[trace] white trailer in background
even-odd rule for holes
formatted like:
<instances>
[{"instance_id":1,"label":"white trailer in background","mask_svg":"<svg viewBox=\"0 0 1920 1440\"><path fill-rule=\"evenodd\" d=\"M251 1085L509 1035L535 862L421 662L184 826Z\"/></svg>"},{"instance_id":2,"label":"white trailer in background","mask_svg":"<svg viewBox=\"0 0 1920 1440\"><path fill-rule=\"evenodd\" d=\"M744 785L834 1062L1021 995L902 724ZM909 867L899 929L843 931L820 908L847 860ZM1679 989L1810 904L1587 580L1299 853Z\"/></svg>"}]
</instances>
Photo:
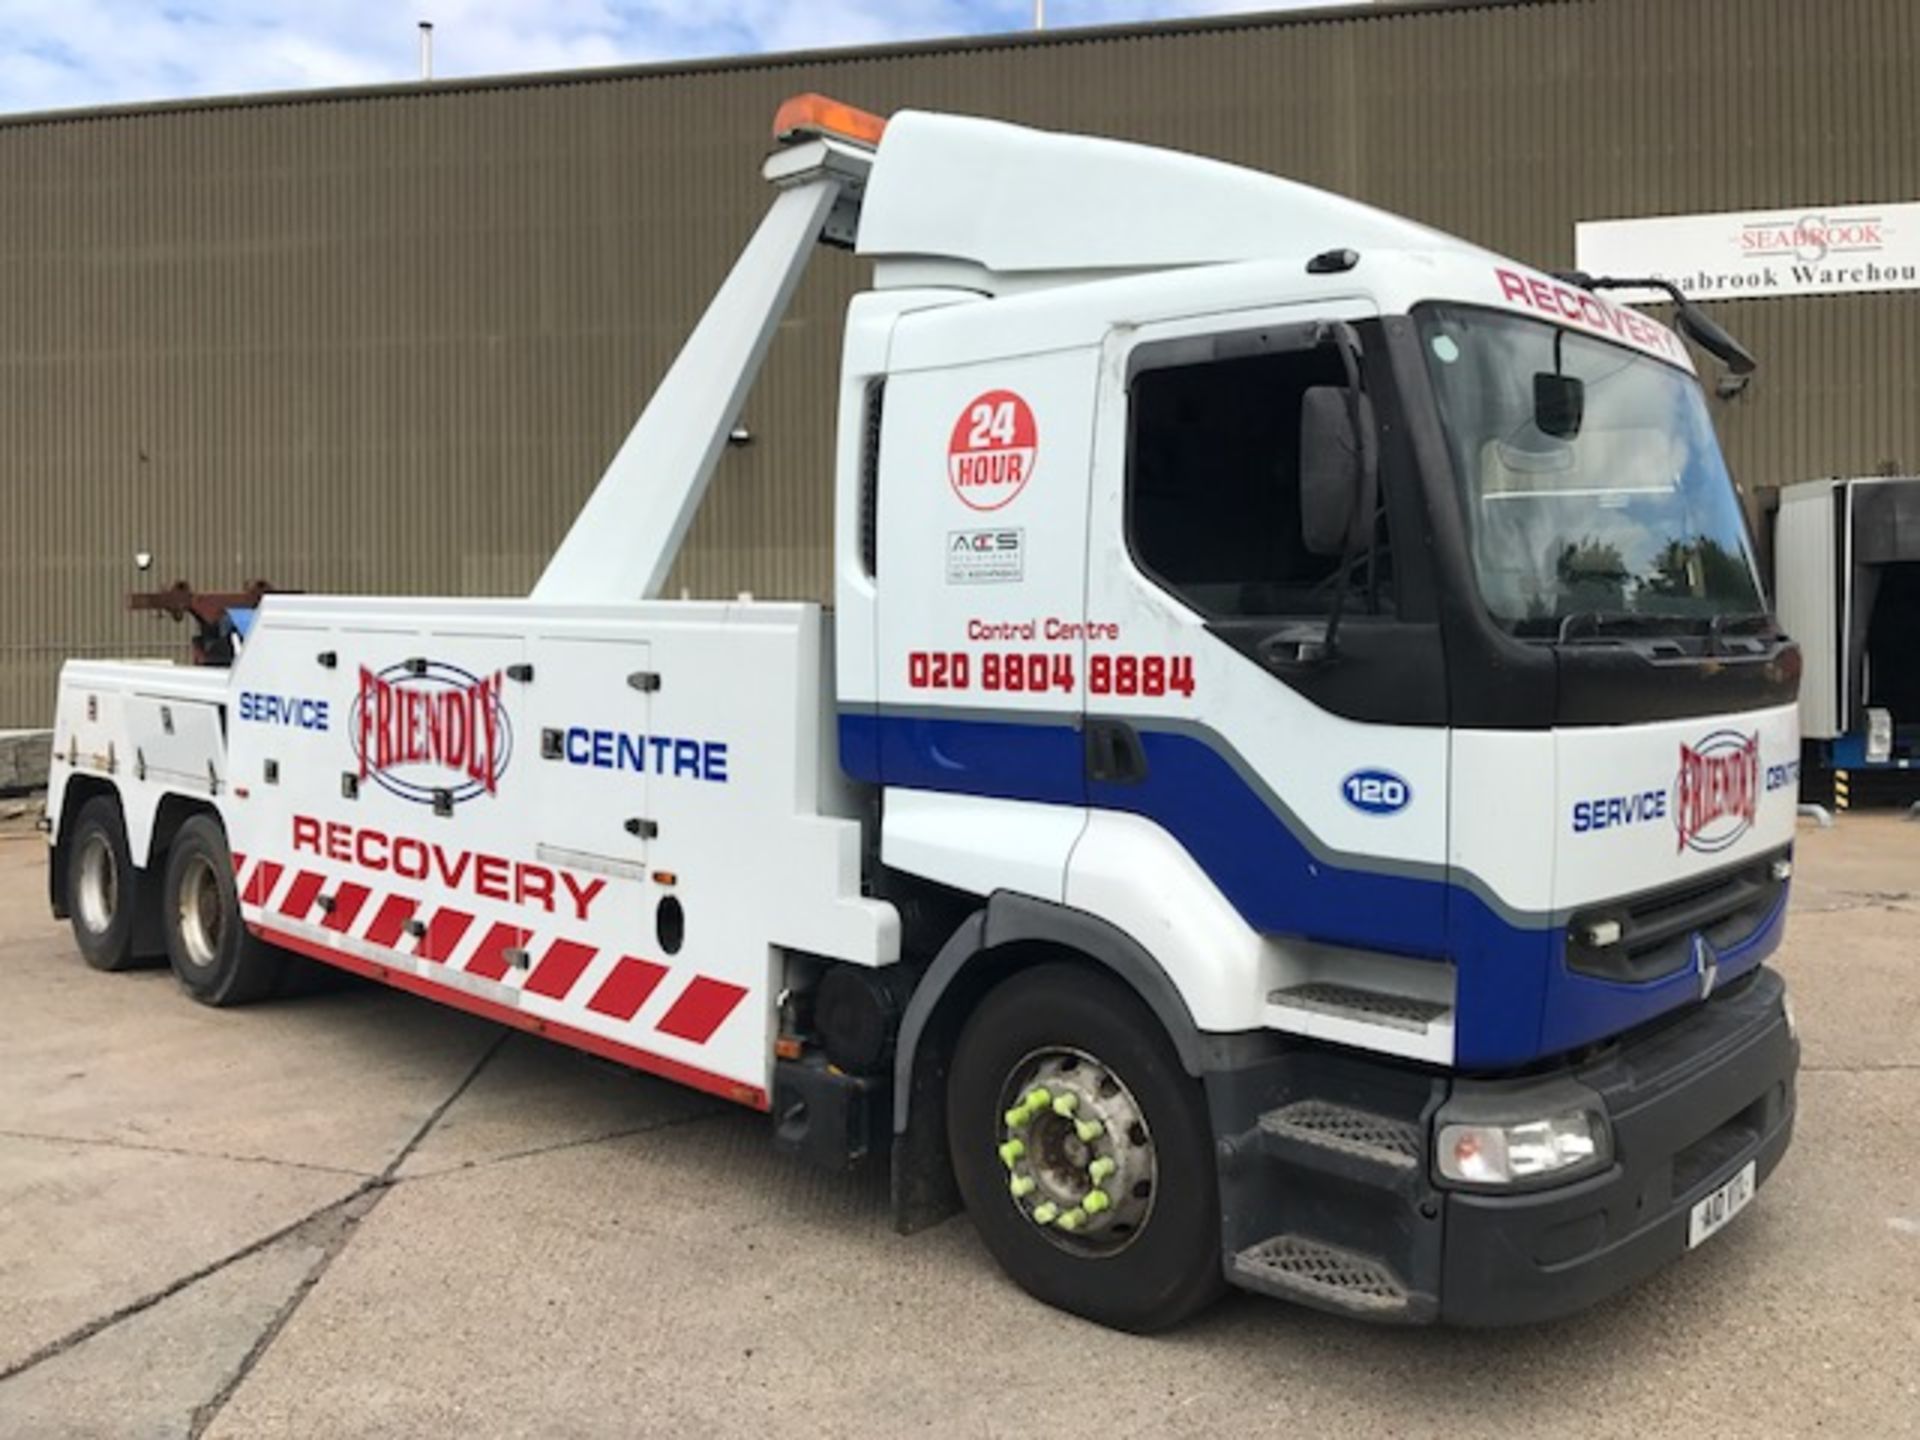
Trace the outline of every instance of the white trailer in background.
<instances>
[{"instance_id":1,"label":"white trailer in background","mask_svg":"<svg viewBox=\"0 0 1920 1440\"><path fill-rule=\"evenodd\" d=\"M1772 558L1776 612L1782 625L1799 643L1805 665L1800 692L1800 723L1808 793L1830 797L1839 810L1851 804L1853 781L1862 775L1911 773L1920 782L1920 477L1878 476L1811 480L1782 488L1772 509Z\"/></svg>"},{"instance_id":2,"label":"white trailer in background","mask_svg":"<svg viewBox=\"0 0 1920 1440\"><path fill-rule=\"evenodd\" d=\"M874 116L806 95L777 118L773 206L527 600L380 599L268 594L205 667L73 662L62 673L51 798L50 894L91 964L115 970L162 952L193 997L217 1005L270 995L291 955L336 966L770 1112L777 1144L836 1167L888 1155L903 1229L967 1208L1007 1273L1045 1301L1130 1329L1172 1325L1232 1284L1375 1320L1517 1323L1576 1310L1706 1240L1747 1203L1789 1144L1798 1049L1768 955L1782 930L1794 819L1794 649L1764 616L1752 554L1685 345L1584 277L1555 278L1353 201L1196 157L940 114ZM875 269L846 314L835 481L835 604L662 601L658 593L813 245L853 246ZM1687 332L1724 358L1739 349L1684 305Z\"/></svg>"}]
</instances>

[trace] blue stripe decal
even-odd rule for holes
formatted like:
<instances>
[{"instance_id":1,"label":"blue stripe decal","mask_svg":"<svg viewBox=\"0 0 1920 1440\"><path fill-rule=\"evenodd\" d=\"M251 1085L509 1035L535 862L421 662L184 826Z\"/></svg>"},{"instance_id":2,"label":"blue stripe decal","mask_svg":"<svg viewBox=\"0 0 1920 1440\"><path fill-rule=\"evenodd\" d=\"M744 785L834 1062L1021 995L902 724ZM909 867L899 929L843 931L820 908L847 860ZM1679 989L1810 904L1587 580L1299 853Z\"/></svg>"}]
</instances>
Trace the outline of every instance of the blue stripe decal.
<instances>
[{"instance_id":1,"label":"blue stripe decal","mask_svg":"<svg viewBox=\"0 0 1920 1440\"><path fill-rule=\"evenodd\" d=\"M1223 755L1198 737L1186 733L1141 731L1147 778L1138 784L1092 784L1089 803L1102 808L1127 811L1152 819L1176 838L1254 928L1266 933L1302 935L1328 942L1431 957L1443 954L1448 886L1438 878L1419 878L1332 866L1317 857Z\"/></svg>"},{"instance_id":2,"label":"blue stripe decal","mask_svg":"<svg viewBox=\"0 0 1920 1440\"><path fill-rule=\"evenodd\" d=\"M1701 976L1690 966L1664 978L1638 985L1606 981L1572 972L1558 954L1543 971L1549 978L1542 1013L1544 1022L1538 1052L1544 1056L1559 1053L1621 1032L1675 1008L1701 998ZM1768 914L1745 938L1717 952L1717 987L1723 987L1754 969L1776 949L1782 937L1787 906L1786 887Z\"/></svg>"},{"instance_id":3,"label":"blue stripe decal","mask_svg":"<svg viewBox=\"0 0 1920 1440\"><path fill-rule=\"evenodd\" d=\"M841 766L849 778L876 784L1076 806L1088 804L1081 731L1068 725L1000 720L958 719L899 713L880 715L865 709L841 711L839 729Z\"/></svg>"},{"instance_id":4,"label":"blue stripe decal","mask_svg":"<svg viewBox=\"0 0 1920 1440\"><path fill-rule=\"evenodd\" d=\"M1260 931L1425 958L1451 958L1456 968L1456 1064L1464 1070L1518 1065L1618 1033L1698 995L1699 978L1690 970L1644 985L1618 984L1575 974L1564 963L1562 935L1555 926L1515 924L1469 887L1414 875L1384 873L1321 860L1220 751L1190 732L1141 731L1148 776L1138 784L1085 783L1081 731L1069 724L845 711L840 720L842 766L853 779L902 787L1121 810L1152 820L1179 841L1250 926ZM1747 938L1718 956L1722 984L1757 965L1780 940L1779 911Z\"/></svg>"}]
</instances>

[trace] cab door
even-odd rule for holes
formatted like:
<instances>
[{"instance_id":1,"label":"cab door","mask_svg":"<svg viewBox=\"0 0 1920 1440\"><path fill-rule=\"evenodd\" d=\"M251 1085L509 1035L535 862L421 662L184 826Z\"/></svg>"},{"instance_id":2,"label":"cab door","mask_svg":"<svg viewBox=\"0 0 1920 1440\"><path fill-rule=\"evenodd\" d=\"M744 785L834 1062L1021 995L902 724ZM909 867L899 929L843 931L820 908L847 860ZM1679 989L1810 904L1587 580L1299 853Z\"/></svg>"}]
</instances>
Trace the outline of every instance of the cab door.
<instances>
[{"instance_id":1,"label":"cab door","mask_svg":"<svg viewBox=\"0 0 1920 1440\"><path fill-rule=\"evenodd\" d=\"M968 305L904 316L896 328L883 408L877 556L881 775L888 786L1080 807L1086 796L1079 727L1084 675L1085 526L1098 349L1004 354L1005 333Z\"/></svg>"},{"instance_id":2,"label":"cab door","mask_svg":"<svg viewBox=\"0 0 1920 1440\"><path fill-rule=\"evenodd\" d=\"M1173 834L1247 923L1260 932L1414 955L1439 955L1445 948L1449 741L1438 630L1419 574L1393 542L1422 528L1416 487L1395 482L1401 459L1390 372L1365 305L1276 309L1116 332L1107 345L1089 523L1086 690L1090 806L1139 813ZM1350 389L1339 334L1360 342L1357 361L1380 444L1381 510L1369 544L1354 556L1316 531L1302 487L1304 413L1318 402L1344 407ZM1334 653L1321 655L1330 616L1344 588Z\"/></svg>"},{"instance_id":3,"label":"cab door","mask_svg":"<svg viewBox=\"0 0 1920 1440\"><path fill-rule=\"evenodd\" d=\"M892 338L881 431L877 526L877 769L886 787L881 852L888 865L975 893L1006 889L1057 900L1064 895L1066 861L1084 825L1086 785L1080 725L1085 682L1084 607L1088 483L1099 354L1097 346L1049 349L1019 343L1028 308L1013 299L903 315Z\"/></svg>"}]
</instances>

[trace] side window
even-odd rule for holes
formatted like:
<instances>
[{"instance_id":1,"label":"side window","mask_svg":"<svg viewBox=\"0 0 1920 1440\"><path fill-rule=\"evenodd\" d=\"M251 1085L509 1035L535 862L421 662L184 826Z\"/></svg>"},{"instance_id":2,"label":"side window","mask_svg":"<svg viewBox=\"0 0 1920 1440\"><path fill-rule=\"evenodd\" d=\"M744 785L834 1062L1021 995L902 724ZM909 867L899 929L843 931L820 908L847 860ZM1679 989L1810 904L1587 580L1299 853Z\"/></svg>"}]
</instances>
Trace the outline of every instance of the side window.
<instances>
[{"instance_id":1,"label":"side window","mask_svg":"<svg viewBox=\"0 0 1920 1440\"><path fill-rule=\"evenodd\" d=\"M1343 576L1343 557L1311 546L1301 507L1301 417L1308 390L1330 386L1344 394L1345 376L1339 354L1323 346L1142 368L1130 382L1127 539L1138 564L1157 582L1205 616L1222 619L1326 614L1343 579L1350 592L1346 605L1353 611L1391 609L1391 581L1384 520L1377 520L1374 549Z\"/></svg>"}]
</instances>

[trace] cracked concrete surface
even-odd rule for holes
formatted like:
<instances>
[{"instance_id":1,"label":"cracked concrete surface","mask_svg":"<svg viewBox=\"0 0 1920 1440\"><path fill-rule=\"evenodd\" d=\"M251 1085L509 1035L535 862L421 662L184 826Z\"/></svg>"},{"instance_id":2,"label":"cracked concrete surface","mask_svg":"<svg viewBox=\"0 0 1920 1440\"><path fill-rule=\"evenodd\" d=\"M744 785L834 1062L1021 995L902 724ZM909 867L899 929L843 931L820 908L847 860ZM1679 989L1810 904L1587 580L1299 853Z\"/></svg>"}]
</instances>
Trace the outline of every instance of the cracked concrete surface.
<instances>
[{"instance_id":1,"label":"cracked concrete surface","mask_svg":"<svg viewBox=\"0 0 1920 1440\"><path fill-rule=\"evenodd\" d=\"M303 1229L281 1241L218 1269L165 1302L128 1316L0 1384L0 1432L14 1436L175 1436L192 1434L197 1412L239 1375L243 1361L322 1257L322 1245L304 1237Z\"/></svg>"},{"instance_id":2,"label":"cracked concrete surface","mask_svg":"<svg viewBox=\"0 0 1920 1440\"><path fill-rule=\"evenodd\" d=\"M357 985L236 1012L208 1012L180 997L165 972L112 977L87 971L44 909L40 845L0 836L0 962L11 984L0 1040L0 1436L105 1436L785 1434L1367 1432L1383 1435L1920 1434L1920 966L1920 825L1856 813L1831 832L1802 828L1795 915L1779 962L1791 977L1806 1047L1799 1138L1748 1214L1687 1261L1586 1316L1521 1333L1379 1331L1243 1296L1177 1334L1149 1341L1111 1334L1037 1308L1001 1279L963 1221L906 1240L891 1234L881 1178L820 1176L770 1153L764 1118L397 994Z\"/></svg>"},{"instance_id":3,"label":"cracked concrete surface","mask_svg":"<svg viewBox=\"0 0 1920 1440\"><path fill-rule=\"evenodd\" d=\"M0 1375L8 1374L87 1333L101 1319L147 1308L184 1279L209 1272L344 1199L360 1186L355 1179L271 1166L35 1139L0 1141Z\"/></svg>"}]
</instances>

